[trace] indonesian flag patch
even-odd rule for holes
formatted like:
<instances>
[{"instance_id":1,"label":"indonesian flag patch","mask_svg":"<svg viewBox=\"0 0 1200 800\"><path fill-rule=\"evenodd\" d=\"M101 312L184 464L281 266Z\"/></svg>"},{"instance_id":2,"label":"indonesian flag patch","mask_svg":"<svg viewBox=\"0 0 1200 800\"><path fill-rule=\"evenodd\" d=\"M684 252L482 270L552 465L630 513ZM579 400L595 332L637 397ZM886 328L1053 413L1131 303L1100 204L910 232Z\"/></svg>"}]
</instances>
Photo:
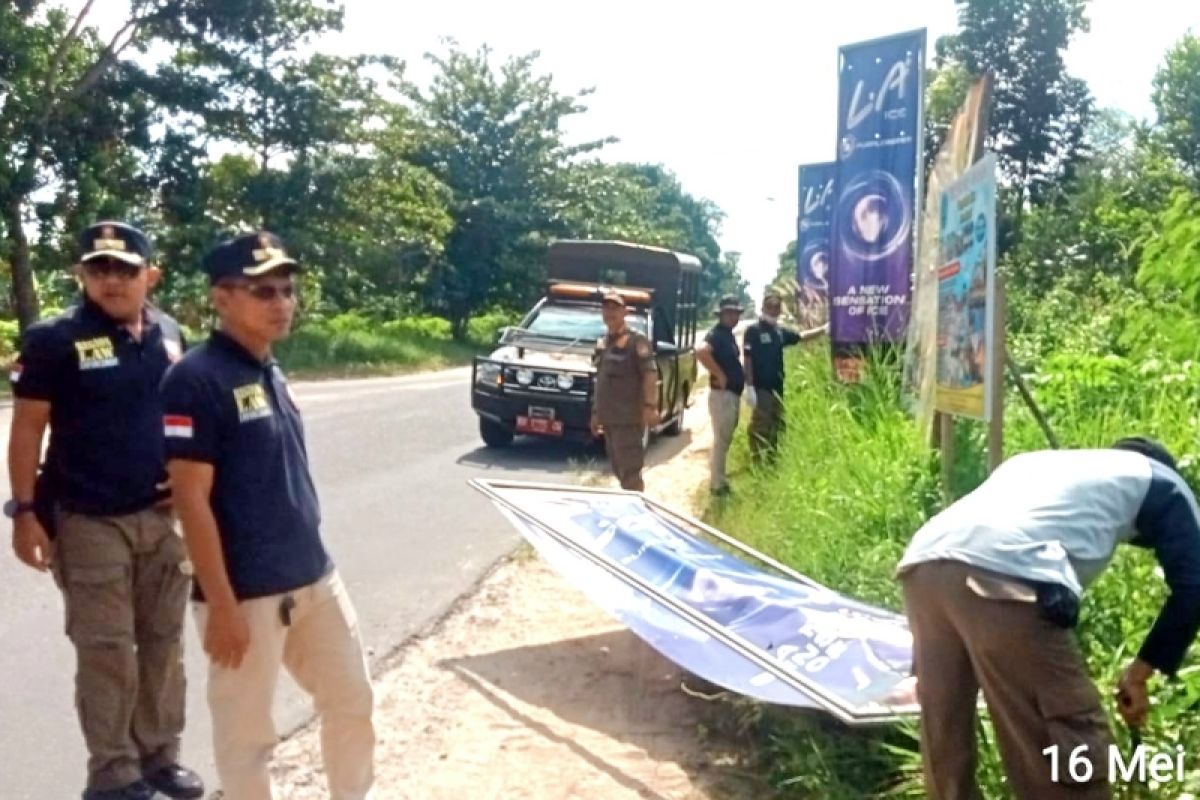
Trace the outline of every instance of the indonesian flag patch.
<instances>
[{"instance_id":1,"label":"indonesian flag patch","mask_svg":"<svg viewBox=\"0 0 1200 800\"><path fill-rule=\"evenodd\" d=\"M19 382L23 369L22 363L16 362L10 368L10 382L15 384L15 383Z\"/></svg>"},{"instance_id":2,"label":"indonesian flag patch","mask_svg":"<svg viewBox=\"0 0 1200 800\"><path fill-rule=\"evenodd\" d=\"M166 415L164 418L164 432L166 437L189 439L193 438L193 421L191 417L179 415Z\"/></svg>"}]
</instances>

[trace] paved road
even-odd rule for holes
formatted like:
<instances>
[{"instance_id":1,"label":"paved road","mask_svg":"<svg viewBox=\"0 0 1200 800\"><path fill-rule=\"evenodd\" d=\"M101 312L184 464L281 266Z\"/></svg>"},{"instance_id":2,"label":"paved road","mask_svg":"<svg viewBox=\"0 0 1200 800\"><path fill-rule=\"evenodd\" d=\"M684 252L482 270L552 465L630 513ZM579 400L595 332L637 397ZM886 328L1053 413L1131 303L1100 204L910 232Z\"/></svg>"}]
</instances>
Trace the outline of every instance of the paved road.
<instances>
[{"instance_id":1,"label":"paved road","mask_svg":"<svg viewBox=\"0 0 1200 800\"><path fill-rule=\"evenodd\" d=\"M517 535L465 480L486 474L532 480L570 480L588 456L582 449L524 440L505 451L486 451L479 441L468 394L469 369L397 378L294 384L307 425L310 453L323 508L325 539L352 592L375 663L432 620L474 584L489 567L517 544ZM85 754L73 711L73 653L62 634L61 600L50 579L21 566L11 554L6 532L0 542L0 767L0 799L35 800L76 794L82 787ZM214 785L207 709L203 702L204 664L193 626L189 620L187 668L190 681L184 759ZM291 731L311 714L305 697L287 680L276 709L280 731ZM686 444L686 436L658 441L651 450L654 460L668 457ZM0 453L6 452L10 408L0 408ZM8 475L0 464L0 493L7 497Z\"/></svg>"}]
</instances>

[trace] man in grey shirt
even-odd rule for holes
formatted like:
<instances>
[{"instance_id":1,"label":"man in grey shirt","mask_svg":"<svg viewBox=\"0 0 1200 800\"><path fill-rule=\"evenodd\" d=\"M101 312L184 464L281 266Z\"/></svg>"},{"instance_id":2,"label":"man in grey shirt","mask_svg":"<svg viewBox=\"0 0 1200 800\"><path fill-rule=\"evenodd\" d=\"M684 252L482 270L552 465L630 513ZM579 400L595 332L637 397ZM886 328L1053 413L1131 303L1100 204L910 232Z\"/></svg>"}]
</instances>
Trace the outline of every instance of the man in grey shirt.
<instances>
[{"instance_id":1,"label":"man in grey shirt","mask_svg":"<svg viewBox=\"0 0 1200 800\"><path fill-rule=\"evenodd\" d=\"M1077 616L1079 596L1108 564L1119 542L1153 549L1171 593L1135 658L1125 669L1117 686L1118 708L1127 725L1141 727L1149 711L1147 681L1156 671L1173 676L1200 627L1200 514L1193 494L1165 447L1139 437L1121 440L1110 449L1031 452L1011 458L977 489L930 520L914 537L898 567L914 642L914 663L922 712L921 740L927 795L934 800L981 797L975 781L975 707L980 688L987 703L1010 784L1019 798L1108 798L1110 732L1098 695L1070 630ZM1072 772L1067 765L1078 749L1077 757L1089 761ZM1057 766L1042 751L1058 745Z\"/></svg>"}]
</instances>

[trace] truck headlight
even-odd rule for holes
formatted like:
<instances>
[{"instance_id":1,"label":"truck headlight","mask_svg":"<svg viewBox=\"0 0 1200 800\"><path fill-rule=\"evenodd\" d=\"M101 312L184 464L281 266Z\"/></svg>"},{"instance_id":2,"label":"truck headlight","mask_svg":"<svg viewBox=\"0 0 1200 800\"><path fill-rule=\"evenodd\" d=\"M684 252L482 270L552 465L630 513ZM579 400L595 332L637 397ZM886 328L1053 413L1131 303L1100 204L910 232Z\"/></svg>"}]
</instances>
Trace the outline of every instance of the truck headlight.
<instances>
[{"instance_id":1,"label":"truck headlight","mask_svg":"<svg viewBox=\"0 0 1200 800\"><path fill-rule=\"evenodd\" d=\"M570 391L574 384L574 379L572 375L568 374L560 374L557 378L557 386L562 391Z\"/></svg>"},{"instance_id":2,"label":"truck headlight","mask_svg":"<svg viewBox=\"0 0 1200 800\"><path fill-rule=\"evenodd\" d=\"M502 366L494 362L480 362L476 370L476 383L495 386L501 383Z\"/></svg>"},{"instance_id":3,"label":"truck headlight","mask_svg":"<svg viewBox=\"0 0 1200 800\"><path fill-rule=\"evenodd\" d=\"M534 376L532 370L524 368L517 370L516 376L518 383L523 386L529 386L532 384Z\"/></svg>"}]
</instances>

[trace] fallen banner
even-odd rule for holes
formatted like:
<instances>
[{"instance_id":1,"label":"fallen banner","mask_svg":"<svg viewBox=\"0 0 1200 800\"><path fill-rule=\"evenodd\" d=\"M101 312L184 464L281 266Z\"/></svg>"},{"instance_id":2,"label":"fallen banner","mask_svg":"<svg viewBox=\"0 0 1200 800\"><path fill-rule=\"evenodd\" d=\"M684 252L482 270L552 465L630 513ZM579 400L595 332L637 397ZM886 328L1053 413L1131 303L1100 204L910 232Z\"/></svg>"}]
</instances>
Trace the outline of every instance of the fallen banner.
<instances>
[{"instance_id":1,"label":"fallen banner","mask_svg":"<svg viewBox=\"0 0 1200 800\"><path fill-rule=\"evenodd\" d=\"M538 552L570 582L663 655L690 672L727 689L769 703L822 709L849 724L878 724L916 713L915 680L910 674L912 638L903 617L841 596L704 524L673 511L636 492L479 479L470 483L490 498ZM709 541L715 539L766 565L783 576L766 573Z\"/></svg>"}]
</instances>

